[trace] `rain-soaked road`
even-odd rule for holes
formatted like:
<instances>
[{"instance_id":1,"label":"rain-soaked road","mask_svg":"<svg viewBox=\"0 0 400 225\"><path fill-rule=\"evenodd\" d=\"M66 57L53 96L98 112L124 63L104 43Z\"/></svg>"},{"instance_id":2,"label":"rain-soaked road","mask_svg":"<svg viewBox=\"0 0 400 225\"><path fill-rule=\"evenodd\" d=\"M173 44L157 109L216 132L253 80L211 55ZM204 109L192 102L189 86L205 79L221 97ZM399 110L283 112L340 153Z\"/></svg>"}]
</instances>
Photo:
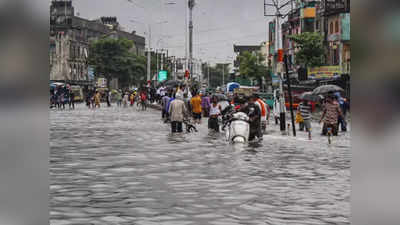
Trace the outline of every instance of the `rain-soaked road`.
<instances>
[{"instance_id":1,"label":"rain-soaked road","mask_svg":"<svg viewBox=\"0 0 400 225\"><path fill-rule=\"evenodd\" d=\"M139 112L132 108L102 108L98 110L89 110L82 104L74 111L62 111L50 110L50 166L51 184L50 189L51 225L73 224L166 225L202 225L269 224L273 225L304 224L349 224L350 210L350 135L341 133L329 147L326 138L319 135L319 124L314 124L313 141L308 141L306 133L299 133L297 138L281 136L278 126L271 125L261 144L256 146L232 146L226 143L222 136L208 135L205 119L199 129L199 133L186 134L182 136L171 136L167 125L160 122L160 112L155 110Z\"/></svg>"}]
</instances>

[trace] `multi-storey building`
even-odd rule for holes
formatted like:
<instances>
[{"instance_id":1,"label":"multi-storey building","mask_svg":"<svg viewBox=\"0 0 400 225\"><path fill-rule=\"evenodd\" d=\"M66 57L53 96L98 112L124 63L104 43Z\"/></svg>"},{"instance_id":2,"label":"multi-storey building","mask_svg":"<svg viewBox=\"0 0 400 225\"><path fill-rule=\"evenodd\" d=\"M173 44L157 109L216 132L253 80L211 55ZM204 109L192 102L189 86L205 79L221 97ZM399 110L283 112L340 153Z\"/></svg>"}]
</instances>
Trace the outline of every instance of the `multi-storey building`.
<instances>
[{"instance_id":1,"label":"multi-storey building","mask_svg":"<svg viewBox=\"0 0 400 225\"><path fill-rule=\"evenodd\" d=\"M288 36L295 34L300 34L306 32L318 32L324 37L325 57L325 66L331 66L329 70L335 70L336 77L350 73L350 0L297 0L294 9L289 12L287 21L284 22L281 27L281 35L284 52L288 57L289 70L292 71L298 70L299 68L295 61L295 50L292 41L289 40ZM271 41L271 30L270 32L270 43ZM325 76L327 79L329 76Z\"/></svg>"},{"instance_id":2,"label":"multi-storey building","mask_svg":"<svg viewBox=\"0 0 400 225\"><path fill-rule=\"evenodd\" d=\"M144 55L145 51L145 38L137 35L134 31L130 33L125 31L120 27L116 17L102 17L96 20L90 20L75 16L74 8L71 0L65 0L61 1L52 1L50 8L50 46L49 50L50 58L50 80L66 82L71 84L86 85L90 85L94 83L93 77L90 72L90 68L87 62L87 58L89 54L89 46L90 42L104 37L117 38L124 38L134 41L134 47L130 50L139 55Z\"/></svg>"},{"instance_id":3,"label":"multi-storey building","mask_svg":"<svg viewBox=\"0 0 400 225\"><path fill-rule=\"evenodd\" d=\"M327 53L326 58L326 65L339 66L344 74L350 74L350 0L323 0L320 5L317 11L317 18L316 29L323 34Z\"/></svg>"}]
</instances>

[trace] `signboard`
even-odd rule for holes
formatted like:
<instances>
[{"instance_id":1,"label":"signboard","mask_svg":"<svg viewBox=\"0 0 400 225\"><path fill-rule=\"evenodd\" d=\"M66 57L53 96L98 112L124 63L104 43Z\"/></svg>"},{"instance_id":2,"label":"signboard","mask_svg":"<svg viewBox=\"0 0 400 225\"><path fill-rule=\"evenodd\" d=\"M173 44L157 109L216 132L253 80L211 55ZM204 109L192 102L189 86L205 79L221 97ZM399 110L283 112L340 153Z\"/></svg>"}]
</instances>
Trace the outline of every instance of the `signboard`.
<instances>
[{"instance_id":1,"label":"signboard","mask_svg":"<svg viewBox=\"0 0 400 225\"><path fill-rule=\"evenodd\" d=\"M162 71L159 71L158 77L158 81L161 82L167 79L168 75L168 72L164 70L160 70Z\"/></svg>"},{"instance_id":2,"label":"signboard","mask_svg":"<svg viewBox=\"0 0 400 225\"><path fill-rule=\"evenodd\" d=\"M301 9L300 14L300 18L315 18L316 16L316 8L314 7L309 7Z\"/></svg>"},{"instance_id":3,"label":"signboard","mask_svg":"<svg viewBox=\"0 0 400 225\"><path fill-rule=\"evenodd\" d=\"M332 34L328 35L328 41L332 42L337 41L341 40L340 39L340 34L336 33L334 34Z\"/></svg>"},{"instance_id":4,"label":"signboard","mask_svg":"<svg viewBox=\"0 0 400 225\"><path fill-rule=\"evenodd\" d=\"M89 81L93 81L94 79L94 68L92 66L88 66L88 79Z\"/></svg>"},{"instance_id":5,"label":"signboard","mask_svg":"<svg viewBox=\"0 0 400 225\"><path fill-rule=\"evenodd\" d=\"M96 86L100 88L104 88L107 87L107 80L104 78L98 78L97 83L97 85Z\"/></svg>"},{"instance_id":6,"label":"signboard","mask_svg":"<svg viewBox=\"0 0 400 225\"><path fill-rule=\"evenodd\" d=\"M314 80L325 79L329 79L336 78L340 77L341 73L341 71L340 66L321 66L323 67L309 68L308 69L308 79Z\"/></svg>"},{"instance_id":7,"label":"signboard","mask_svg":"<svg viewBox=\"0 0 400 225\"><path fill-rule=\"evenodd\" d=\"M345 41L349 41L350 39L350 13L343 13L345 14L340 14L341 24L341 40Z\"/></svg>"},{"instance_id":8,"label":"signboard","mask_svg":"<svg viewBox=\"0 0 400 225\"><path fill-rule=\"evenodd\" d=\"M271 74L272 87L273 86L279 86L280 80L279 76L275 75L276 74Z\"/></svg>"},{"instance_id":9,"label":"signboard","mask_svg":"<svg viewBox=\"0 0 400 225\"><path fill-rule=\"evenodd\" d=\"M251 88L238 88L234 89L234 94L249 96L251 96L253 93L253 89Z\"/></svg>"}]
</instances>

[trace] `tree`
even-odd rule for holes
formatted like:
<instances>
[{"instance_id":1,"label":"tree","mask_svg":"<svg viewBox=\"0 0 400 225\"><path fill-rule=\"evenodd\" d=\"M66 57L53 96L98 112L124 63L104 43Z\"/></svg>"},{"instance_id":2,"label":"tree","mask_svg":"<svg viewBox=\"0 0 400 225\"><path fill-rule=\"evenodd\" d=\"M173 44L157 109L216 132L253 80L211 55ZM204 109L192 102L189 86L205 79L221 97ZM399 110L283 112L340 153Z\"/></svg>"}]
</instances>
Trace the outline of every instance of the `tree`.
<instances>
[{"instance_id":1,"label":"tree","mask_svg":"<svg viewBox=\"0 0 400 225\"><path fill-rule=\"evenodd\" d=\"M122 87L128 87L133 84L140 85L138 84L145 83L146 79L146 66L147 61L146 57L142 56L138 56L134 54L130 53L126 59L125 66L122 67L124 71L121 71L117 77Z\"/></svg>"},{"instance_id":2,"label":"tree","mask_svg":"<svg viewBox=\"0 0 400 225\"><path fill-rule=\"evenodd\" d=\"M293 41L297 50L295 56L296 65L297 64L303 67L316 67L320 66L324 64L324 53L325 53L323 45L323 38L321 34L314 32L305 32L303 33L289 36L289 39Z\"/></svg>"},{"instance_id":3,"label":"tree","mask_svg":"<svg viewBox=\"0 0 400 225\"><path fill-rule=\"evenodd\" d=\"M94 71L97 76L102 76L107 79L107 86L109 89L111 79L115 78L119 78L124 85L129 85L133 81L135 81L140 78L141 74L144 74L143 69L145 72L143 65L146 61L142 58L131 53L130 50L134 45L133 41L125 39L116 39L106 38L95 41L90 44L89 56L88 63L94 66Z\"/></svg>"},{"instance_id":4,"label":"tree","mask_svg":"<svg viewBox=\"0 0 400 225\"><path fill-rule=\"evenodd\" d=\"M209 64L204 63L203 62L202 67L203 80L208 79L208 72L209 70L210 78L210 82L209 80L210 86L210 87L215 88L222 85L222 80L223 70L224 68L225 81L227 81L229 76L229 68L228 64L217 64L214 66L209 65ZM200 82L199 85L200 86L201 86Z\"/></svg>"},{"instance_id":5,"label":"tree","mask_svg":"<svg viewBox=\"0 0 400 225\"><path fill-rule=\"evenodd\" d=\"M210 86L214 88L215 88L222 85L223 78L223 74L225 77L225 81L228 81L229 75L229 65L227 64L217 64L214 66L210 66L209 64L210 80ZM203 70L203 74L205 74L205 78L204 76L203 79L206 78L208 79L208 69L206 65L204 63Z\"/></svg>"},{"instance_id":6,"label":"tree","mask_svg":"<svg viewBox=\"0 0 400 225\"><path fill-rule=\"evenodd\" d=\"M267 79L269 78L268 74L269 75L267 67L261 62L265 62L265 57L260 53L253 54L247 51L244 51L239 57L239 63L240 61L239 70L240 74L246 78L251 79L255 79L260 87L260 89L262 85L262 81L263 77Z\"/></svg>"}]
</instances>

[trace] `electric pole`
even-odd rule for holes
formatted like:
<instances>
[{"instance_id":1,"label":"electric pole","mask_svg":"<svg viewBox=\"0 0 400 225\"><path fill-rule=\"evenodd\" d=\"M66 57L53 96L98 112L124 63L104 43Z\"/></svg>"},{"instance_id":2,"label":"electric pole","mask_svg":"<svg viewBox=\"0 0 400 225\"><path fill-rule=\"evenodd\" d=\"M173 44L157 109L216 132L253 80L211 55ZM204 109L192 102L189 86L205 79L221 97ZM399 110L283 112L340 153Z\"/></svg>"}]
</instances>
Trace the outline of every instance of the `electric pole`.
<instances>
[{"instance_id":1,"label":"electric pole","mask_svg":"<svg viewBox=\"0 0 400 225\"><path fill-rule=\"evenodd\" d=\"M192 81L193 79L193 13L193 9L195 5L195 0L190 0L188 1L189 13L189 65L190 77Z\"/></svg>"}]
</instances>

